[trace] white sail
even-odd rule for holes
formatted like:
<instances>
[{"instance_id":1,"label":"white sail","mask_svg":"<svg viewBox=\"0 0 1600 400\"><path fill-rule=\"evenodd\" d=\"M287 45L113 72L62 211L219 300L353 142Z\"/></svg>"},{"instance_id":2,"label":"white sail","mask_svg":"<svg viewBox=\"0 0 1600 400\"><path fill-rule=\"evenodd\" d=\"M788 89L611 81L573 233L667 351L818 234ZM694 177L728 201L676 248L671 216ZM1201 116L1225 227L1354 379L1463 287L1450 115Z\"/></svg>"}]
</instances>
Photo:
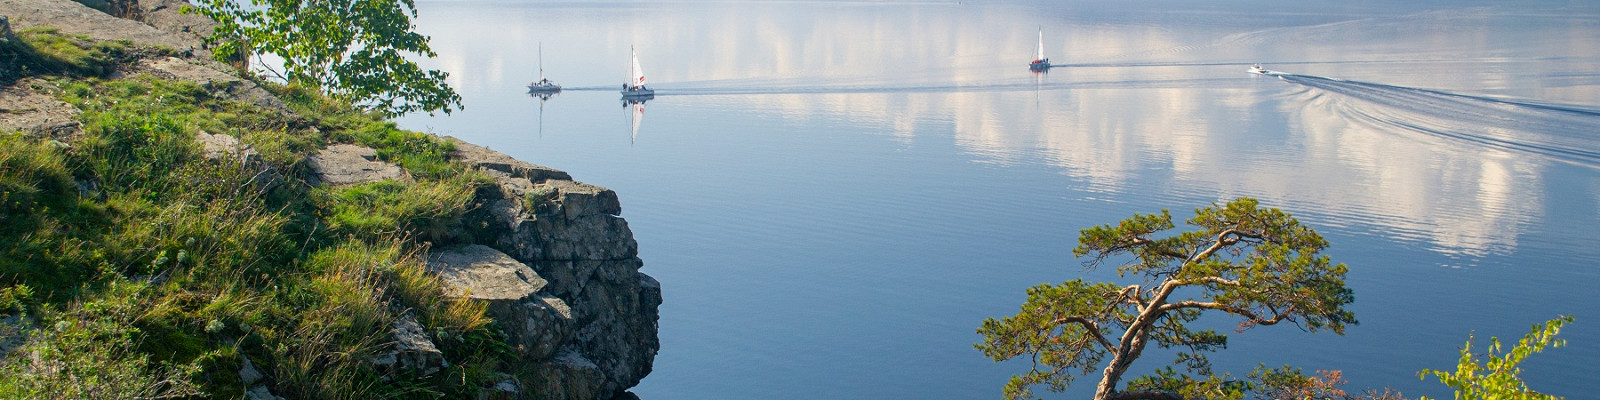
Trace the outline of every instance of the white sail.
<instances>
[{"instance_id":1,"label":"white sail","mask_svg":"<svg viewBox=\"0 0 1600 400\"><path fill-rule=\"evenodd\" d=\"M632 56L632 60L630 72L630 87L636 87L643 86L646 82L646 80L639 63L636 53L630 48L630 52Z\"/></svg>"},{"instance_id":2,"label":"white sail","mask_svg":"<svg viewBox=\"0 0 1600 400\"><path fill-rule=\"evenodd\" d=\"M1042 26L1039 31L1039 39L1035 62L1036 61L1041 61L1045 59L1043 42L1042 39Z\"/></svg>"}]
</instances>

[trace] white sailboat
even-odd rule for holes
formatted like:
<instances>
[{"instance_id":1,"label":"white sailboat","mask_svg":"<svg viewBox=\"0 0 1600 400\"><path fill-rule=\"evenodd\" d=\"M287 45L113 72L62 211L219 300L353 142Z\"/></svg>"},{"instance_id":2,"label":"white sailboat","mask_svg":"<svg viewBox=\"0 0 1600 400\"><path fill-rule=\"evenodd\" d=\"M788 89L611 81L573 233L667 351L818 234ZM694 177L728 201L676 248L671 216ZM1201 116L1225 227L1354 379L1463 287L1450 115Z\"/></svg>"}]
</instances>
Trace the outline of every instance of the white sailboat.
<instances>
[{"instance_id":1,"label":"white sailboat","mask_svg":"<svg viewBox=\"0 0 1600 400\"><path fill-rule=\"evenodd\" d=\"M550 95L561 91L562 87L546 78L542 66L542 42L539 47L539 80L529 84L528 88L530 92L543 99L548 99Z\"/></svg>"},{"instance_id":2,"label":"white sailboat","mask_svg":"<svg viewBox=\"0 0 1600 400\"><path fill-rule=\"evenodd\" d=\"M654 91L646 86L646 79L641 68L635 51L630 47L631 61L629 76L629 81L623 85L621 93L624 98L646 98L653 97Z\"/></svg>"},{"instance_id":3,"label":"white sailboat","mask_svg":"<svg viewBox=\"0 0 1600 400\"><path fill-rule=\"evenodd\" d=\"M1042 25L1039 30L1039 40L1035 58L1029 65L1030 70L1037 71L1043 71L1047 70L1051 67L1049 59L1044 56L1044 47L1042 37Z\"/></svg>"}]
</instances>

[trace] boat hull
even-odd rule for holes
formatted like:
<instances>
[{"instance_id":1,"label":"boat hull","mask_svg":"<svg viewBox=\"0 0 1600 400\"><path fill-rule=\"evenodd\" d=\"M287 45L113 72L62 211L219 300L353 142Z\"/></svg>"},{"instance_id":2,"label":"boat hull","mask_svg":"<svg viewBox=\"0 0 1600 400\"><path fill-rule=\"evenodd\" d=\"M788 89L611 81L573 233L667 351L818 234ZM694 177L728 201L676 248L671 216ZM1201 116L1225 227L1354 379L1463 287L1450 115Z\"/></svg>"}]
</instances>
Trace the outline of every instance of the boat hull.
<instances>
[{"instance_id":1,"label":"boat hull","mask_svg":"<svg viewBox=\"0 0 1600 400\"><path fill-rule=\"evenodd\" d=\"M626 90L621 92L622 96L626 98L653 97L655 93L653 89L640 89L636 90Z\"/></svg>"},{"instance_id":2,"label":"boat hull","mask_svg":"<svg viewBox=\"0 0 1600 400\"><path fill-rule=\"evenodd\" d=\"M1037 71L1044 71L1050 69L1051 65L1047 59L1031 62L1029 65L1030 70Z\"/></svg>"}]
</instances>

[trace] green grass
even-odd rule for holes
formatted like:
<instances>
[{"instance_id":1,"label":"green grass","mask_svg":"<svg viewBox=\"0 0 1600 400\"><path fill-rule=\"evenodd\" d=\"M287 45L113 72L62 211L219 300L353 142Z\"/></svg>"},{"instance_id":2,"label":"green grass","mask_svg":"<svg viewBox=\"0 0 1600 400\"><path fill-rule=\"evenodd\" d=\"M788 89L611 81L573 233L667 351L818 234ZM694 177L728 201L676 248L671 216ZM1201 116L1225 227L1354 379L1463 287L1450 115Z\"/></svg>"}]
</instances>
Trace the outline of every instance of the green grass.
<instances>
[{"instance_id":1,"label":"green grass","mask_svg":"<svg viewBox=\"0 0 1600 400\"><path fill-rule=\"evenodd\" d=\"M0 73L0 82L9 82L19 77L44 74L84 77L103 76L113 70L116 65L128 62L139 55L162 54L169 52L158 49L141 49L133 47L127 40L96 42L85 36L64 34L54 27L34 27L15 32L18 41L0 41L0 65L13 66L17 70Z\"/></svg>"},{"instance_id":2,"label":"green grass","mask_svg":"<svg viewBox=\"0 0 1600 400\"><path fill-rule=\"evenodd\" d=\"M121 398L171 395L198 398L239 398L248 389L236 373L246 357L268 376L272 392L290 398L469 398L518 366L480 301L443 299L441 283L423 270L421 251L455 240L474 191L490 179L449 160L450 144L428 135L401 130L391 123L300 88L266 85L290 104L292 115L218 98L194 84L143 77L108 81L64 70L48 76L60 89L55 95L79 108L83 134L64 143L0 132L0 314L24 314L39 328L22 351L38 357L14 357L0 365L0 398ZM311 188L303 183L305 156L332 143L356 143L376 148L381 158L404 166L418 179L415 183L380 182L335 188ZM415 315L451 364L443 371L426 377L407 373L385 378L368 360L382 349L393 321L405 312ZM283 180L265 192L253 169L235 160L205 160L193 136L200 131L229 134L252 146ZM79 43L51 32L56 36L32 46L67 64L101 65L94 56L72 53Z\"/></svg>"}]
</instances>

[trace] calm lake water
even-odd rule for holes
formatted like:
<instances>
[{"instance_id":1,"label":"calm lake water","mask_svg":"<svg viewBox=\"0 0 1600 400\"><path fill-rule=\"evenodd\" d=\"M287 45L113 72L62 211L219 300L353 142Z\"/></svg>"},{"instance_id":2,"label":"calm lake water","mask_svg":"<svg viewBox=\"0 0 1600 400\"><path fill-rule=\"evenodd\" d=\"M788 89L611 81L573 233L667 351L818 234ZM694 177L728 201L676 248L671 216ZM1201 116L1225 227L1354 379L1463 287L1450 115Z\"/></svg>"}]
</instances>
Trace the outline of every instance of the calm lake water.
<instances>
[{"instance_id":1,"label":"calm lake water","mask_svg":"<svg viewBox=\"0 0 1600 400\"><path fill-rule=\"evenodd\" d=\"M1343 336L1276 325L1233 335L1229 348L1213 357L1220 369L1242 375L1259 362L1343 371L1351 389L1392 386L1411 396L1451 397L1442 385L1416 378L1422 368L1452 368L1469 333L1515 340L1535 324L1564 313L1578 318L1561 336L1571 344L1531 357L1524 373L1534 389L1578 399L1600 391L1600 308L1594 295L1600 276L1600 1L1249 2L1229 1L962 1L934 2L461 2L419 2L418 29L431 36L439 57L423 64L448 71L467 108L453 116L407 116L402 126L462 138L618 191L648 273L662 282L661 348L652 374L633 390L646 399L964 399L997 397L1007 377L1029 368L1026 362L993 363L971 347L982 319L1015 313L1030 285L1074 279L1118 280L1110 270L1087 271L1070 255L1079 229L1169 207L1181 219L1206 203L1249 195L1296 215L1331 240L1330 256L1349 265L1359 324ZM657 94L637 121L616 90L626 77L631 45ZM569 89L545 103L529 96L524 86L538 77L540 43L545 74ZM1053 71L1036 76L1027 70L1041 28ZM1134 367L1146 371L1168 364L1169 355L1151 350ZM1087 398L1098 377L1082 377L1063 398ZM1244 71L1258 61L1283 76L1255 76ZM1215 317L1206 322L1228 333L1233 320Z\"/></svg>"}]
</instances>

